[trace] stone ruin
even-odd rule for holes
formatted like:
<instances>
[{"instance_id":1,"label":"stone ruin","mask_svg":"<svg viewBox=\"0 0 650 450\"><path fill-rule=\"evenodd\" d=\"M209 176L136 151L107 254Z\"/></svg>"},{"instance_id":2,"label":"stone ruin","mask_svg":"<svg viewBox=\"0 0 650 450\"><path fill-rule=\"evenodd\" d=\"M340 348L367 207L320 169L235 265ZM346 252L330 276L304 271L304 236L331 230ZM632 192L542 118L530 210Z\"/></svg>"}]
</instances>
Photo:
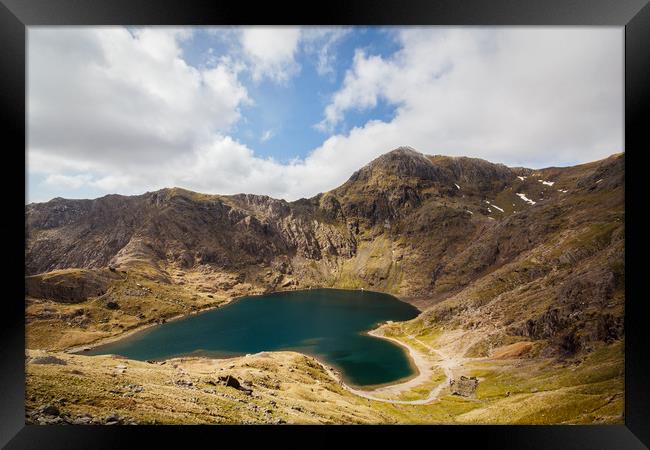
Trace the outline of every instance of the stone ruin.
<instances>
[{"instance_id":1,"label":"stone ruin","mask_svg":"<svg viewBox=\"0 0 650 450\"><path fill-rule=\"evenodd\" d=\"M477 387L479 382L476 377L469 377L461 376L458 380L452 379L450 381L450 386L452 395L457 395L465 397L473 396Z\"/></svg>"}]
</instances>

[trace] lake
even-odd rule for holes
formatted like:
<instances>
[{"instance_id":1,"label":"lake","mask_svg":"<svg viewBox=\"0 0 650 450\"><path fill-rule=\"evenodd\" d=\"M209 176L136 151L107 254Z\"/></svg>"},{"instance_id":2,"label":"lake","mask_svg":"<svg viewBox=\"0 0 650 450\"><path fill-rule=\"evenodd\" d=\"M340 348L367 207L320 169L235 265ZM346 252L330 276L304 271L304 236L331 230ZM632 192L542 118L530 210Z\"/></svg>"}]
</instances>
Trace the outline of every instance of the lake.
<instances>
[{"instance_id":1,"label":"lake","mask_svg":"<svg viewBox=\"0 0 650 450\"><path fill-rule=\"evenodd\" d=\"M414 371L405 350L392 342L367 335L367 332L386 320L401 321L412 319L419 314L416 308L389 295L377 292L330 289L314 289L239 298L225 306L147 329L115 342L99 346L84 354L115 354L138 360L155 360L184 355L204 355L221 358L237 356L265 351L291 350L314 356L339 370L346 383L357 386L365 386L389 383L412 375Z\"/></svg>"}]
</instances>

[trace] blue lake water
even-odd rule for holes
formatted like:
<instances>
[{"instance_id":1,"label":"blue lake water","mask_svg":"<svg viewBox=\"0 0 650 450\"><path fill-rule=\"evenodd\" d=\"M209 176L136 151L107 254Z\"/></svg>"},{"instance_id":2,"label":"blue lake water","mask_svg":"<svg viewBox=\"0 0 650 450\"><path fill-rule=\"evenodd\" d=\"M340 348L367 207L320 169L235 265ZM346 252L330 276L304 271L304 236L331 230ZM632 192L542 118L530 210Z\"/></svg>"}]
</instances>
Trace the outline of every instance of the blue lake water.
<instances>
[{"instance_id":1,"label":"blue lake water","mask_svg":"<svg viewBox=\"0 0 650 450\"><path fill-rule=\"evenodd\" d=\"M408 320L417 316L418 312L416 308L389 295L375 292L328 289L315 289L240 298L223 307L150 328L118 341L95 348L83 354L115 354L136 360L162 359L183 355L207 355L215 357L230 357L265 351L293 350L314 356L338 369L346 382L358 386L364 386L388 383L407 377L415 373L403 348L386 340L364 334L386 320L399 321Z\"/></svg>"}]
</instances>

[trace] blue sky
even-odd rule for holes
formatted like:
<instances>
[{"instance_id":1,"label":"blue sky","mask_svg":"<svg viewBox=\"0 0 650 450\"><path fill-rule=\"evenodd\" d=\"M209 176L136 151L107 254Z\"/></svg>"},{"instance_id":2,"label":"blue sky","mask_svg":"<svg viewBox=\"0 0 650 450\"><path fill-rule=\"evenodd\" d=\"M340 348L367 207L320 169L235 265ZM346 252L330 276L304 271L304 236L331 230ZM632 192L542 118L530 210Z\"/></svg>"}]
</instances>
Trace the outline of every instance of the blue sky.
<instances>
[{"instance_id":1,"label":"blue sky","mask_svg":"<svg viewBox=\"0 0 650 450\"><path fill-rule=\"evenodd\" d=\"M255 103L242 107L244 118L232 131L232 136L254 150L260 157L271 157L284 163L296 158L303 158L324 140L325 134L314 127L322 120L323 110L340 85L347 71L351 68L355 51L360 48L369 54L388 57L399 48L392 28L360 27L346 33L336 45L336 55L327 74L318 74L317 59L303 48L299 48L296 59L300 65L299 73L286 83L278 83L265 79L257 83L253 81L249 73L244 73L241 78ZM210 55L229 54L229 39L199 28L192 37L181 46L187 62L197 67L203 67ZM395 111L395 106L382 101L375 108L351 111L344 122L337 127L337 132L346 133L354 126L361 126L370 120L391 120Z\"/></svg>"},{"instance_id":2,"label":"blue sky","mask_svg":"<svg viewBox=\"0 0 650 450\"><path fill-rule=\"evenodd\" d=\"M592 161L622 150L623 28L339 27L216 27L209 28L29 27L28 34L28 201L46 201L54 197L93 198L110 193L137 194L175 185L202 192L227 194L249 192L294 200L334 188L365 163L399 145L409 145L424 153L472 156L516 166L540 167Z\"/></svg>"}]
</instances>

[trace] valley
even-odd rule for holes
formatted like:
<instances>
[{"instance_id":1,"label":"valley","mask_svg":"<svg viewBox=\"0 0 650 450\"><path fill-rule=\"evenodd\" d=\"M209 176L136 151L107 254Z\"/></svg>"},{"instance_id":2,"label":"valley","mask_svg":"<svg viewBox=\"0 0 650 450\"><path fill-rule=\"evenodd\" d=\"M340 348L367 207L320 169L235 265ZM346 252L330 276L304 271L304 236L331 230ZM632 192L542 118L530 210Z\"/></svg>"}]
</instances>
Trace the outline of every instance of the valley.
<instances>
[{"instance_id":1,"label":"valley","mask_svg":"<svg viewBox=\"0 0 650 450\"><path fill-rule=\"evenodd\" d=\"M473 158L428 156L406 147L384 154L356 172L340 187L312 198L288 202L257 195L205 195L174 187L133 197L112 195L93 200L54 200L26 205L26 421L39 423L220 423L623 423L625 265L624 154L573 167L539 169L513 168ZM227 359L189 356L149 362L104 355L88 356L84 350L150 327L224 305L238 297L315 288L360 289L388 293L420 309L415 320L385 323L371 333L404 345L420 370L411 380L366 391L348 387L336 372L315 358L291 351L263 352ZM235 378L244 390L228 385L227 376ZM44 413L45 406L53 406L57 414Z\"/></svg>"}]
</instances>

